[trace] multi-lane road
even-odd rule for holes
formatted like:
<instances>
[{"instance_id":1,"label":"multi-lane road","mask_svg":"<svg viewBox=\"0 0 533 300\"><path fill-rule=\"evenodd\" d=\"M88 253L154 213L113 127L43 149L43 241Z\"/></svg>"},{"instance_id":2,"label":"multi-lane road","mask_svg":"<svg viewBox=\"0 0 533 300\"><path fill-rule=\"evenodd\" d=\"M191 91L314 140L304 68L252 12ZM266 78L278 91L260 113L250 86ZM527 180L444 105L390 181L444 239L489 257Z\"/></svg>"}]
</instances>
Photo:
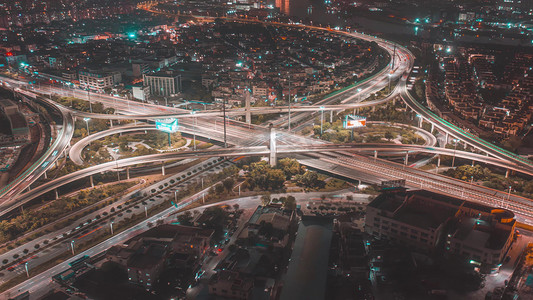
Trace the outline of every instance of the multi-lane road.
<instances>
[{"instance_id":1,"label":"multi-lane road","mask_svg":"<svg viewBox=\"0 0 533 300\"><path fill-rule=\"evenodd\" d=\"M406 80L414 62L414 57L407 49L388 41L357 33L337 32L377 43L391 54L395 53L397 65L393 68L389 67L379 72L371 80L365 81L327 99L317 107L292 107L291 111L296 113L295 118L305 119L308 111L330 110L335 111L367 105L363 103L347 103L360 101L361 95L378 91L387 85L390 76L391 80L399 80L399 84L390 97L379 101L386 101L399 94L406 103L423 118L442 131L462 140L473 147L490 155L486 156L472 153L441 148L403 145L361 145L358 150L356 145L331 145L322 141L299 136L286 131L279 131L277 135L279 142L277 149L279 155L296 155L302 163L314 168L321 169L349 178L378 183L382 180L395 179L406 179L408 186L432 190L495 206L507 207L515 212L520 221L530 223L533 218L530 199L523 198L434 174L376 158L371 158L352 154L348 150L385 152L390 151L425 152L459 156L505 167L509 167L528 174L533 174L533 166L522 158L490 144L452 125L441 119L411 97L406 86ZM269 150L265 147L269 137L268 129L260 126L244 125L237 125L227 127L228 143L238 146L234 148L185 152L180 154L174 153L167 153L123 159L90 167L49 182L21 195L20 199L29 199L66 181L79 179L94 173L128 165L163 161L171 159L206 156L230 156L267 155ZM224 138L222 133L223 121L212 116L220 116L220 111L209 111L192 114L187 110L150 105L104 95L90 93L83 97L84 92L75 91L75 96L100 102L109 107L114 107L125 115L91 115L84 113L77 113L81 117L120 119L157 119L171 116L180 118L181 129L219 141ZM283 113L288 111L288 107L275 107L255 110L251 113ZM15 197L10 195L9 199L3 199L0 209L9 209L20 201L12 201ZM90 251L101 251L119 241L112 238ZM228 115L242 115L247 112L240 110L228 110ZM333 30L301 25L289 25L321 30ZM50 278L39 275L32 283ZM288 120L284 120L277 125L283 125ZM331 103L344 103L339 105L331 105ZM40 173L28 172L35 176ZM381 104L377 101L369 105Z\"/></svg>"}]
</instances>

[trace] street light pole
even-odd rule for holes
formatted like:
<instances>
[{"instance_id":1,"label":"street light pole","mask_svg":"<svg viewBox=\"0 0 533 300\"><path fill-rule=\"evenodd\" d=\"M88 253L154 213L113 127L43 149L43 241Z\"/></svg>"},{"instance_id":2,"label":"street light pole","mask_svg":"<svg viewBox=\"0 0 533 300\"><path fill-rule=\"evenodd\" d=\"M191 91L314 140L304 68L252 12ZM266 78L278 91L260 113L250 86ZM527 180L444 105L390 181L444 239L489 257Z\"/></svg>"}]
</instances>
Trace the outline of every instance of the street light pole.
<instances>
[{"instance_id":1,"label":"street light pole","mask_svg":"<svg viewBox=\"0 0 533 300\"><path fill-rule=\"evenodd\" d=\"M29 274L28 266L28 262L25 263L25 268L28 279L30 277Z\"/></svg>"},{"instance_id":2,"label":"street light pole","mask_svg":"<svg viewBox=\"0 0 533 300\"><path fill-rule=\"evenodd\" d=\"M115 222L111 222L110 225L111 235L114 235L113 228L113 223Z\"/></svg>"},{"instance_id":3,"label":"street light pole","mask_svg":"<svg viewBox=\"0 0 533 300\"><path fill-rule=\"evenodd\" d=\"M74 247L75 241L73 240L72 239L71 244L72 255L75 255Z\"/></svg>"}]
</instances>

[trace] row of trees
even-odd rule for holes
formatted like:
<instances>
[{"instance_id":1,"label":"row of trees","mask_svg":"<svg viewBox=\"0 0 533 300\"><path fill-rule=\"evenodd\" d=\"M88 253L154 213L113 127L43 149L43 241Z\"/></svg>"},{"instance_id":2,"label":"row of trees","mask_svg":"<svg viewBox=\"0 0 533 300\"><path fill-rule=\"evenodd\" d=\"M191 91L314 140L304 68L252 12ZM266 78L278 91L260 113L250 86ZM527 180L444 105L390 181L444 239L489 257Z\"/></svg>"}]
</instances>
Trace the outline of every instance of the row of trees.
<instances>
[{"instance_id":1,"label":"row of trees","mask_svg":"<svg viewBox=\"0 0 533 300\"><path fill-rule=\"evenodd\" d=\"M453 169L447 169L443 174L454 178L466 181L474 180L475 181L482 181L485 186L502 191L508 191L509 187L512 186L512 191L521 195L529 198L533 197L533 180L527 180L520 178L506 178L502 175L496 174L490 171L487 167L483 167L479 165L463 165Z\"/></svg>"},{"instance_id":2,"label":"row of trees","mask_svg":"<svg viewBox=\"0 0 533 300\"><path fill-rule=\"evenodd\" d=\"M278 199L279 198L271 198L270 194L266 194L261 196L261 202L263 206L265 206L272 203L281 203L284 208L293 210L296 209L296 200L294 196L290 195L286 197L283 196Z\"/></svg>"},{"instance_id":3,"label":"row of trees","mask_svg":"<svg viewBox=\"0 0 533 300\"><path fill-rule=\"evenodd\" d=\"M93 189L80 191L77 195L70 197L63 197L57 200L53 201L37 210L26 210L19 216L6 220L0 221L0 243L4 243L10 241L19 236L25 233L39 228L47 224L56 220L69 213L98 202L113 195L116 195L134 185L134 182L124 182L113 185L109 185Z\"/></svg>"},{"instance_id":4,"label":"row of trees","mask_svg":"<svg viewBox=\"0 0 533 300\"><path fill-rule=\"evenodd\" d=\"M325 182L321 180L316 172L306 170L296 159L284 158L279 160L277 166L273 168L265 161L256 162L243 166L247 178L241 188L252 190L256 189L263 190L280 190L284 188L285 181L290 180L296 181L298 185L308 188L321 188L325 186Z\"/></svg>"}]
</instances>

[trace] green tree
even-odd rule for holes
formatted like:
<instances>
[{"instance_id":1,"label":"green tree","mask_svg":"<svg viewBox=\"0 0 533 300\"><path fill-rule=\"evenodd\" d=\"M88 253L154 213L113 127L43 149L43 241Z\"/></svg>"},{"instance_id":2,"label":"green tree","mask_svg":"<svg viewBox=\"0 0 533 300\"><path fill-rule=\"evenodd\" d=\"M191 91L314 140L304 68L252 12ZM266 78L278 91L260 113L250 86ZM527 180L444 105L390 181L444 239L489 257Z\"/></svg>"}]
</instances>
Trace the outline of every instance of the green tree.
<instances>
[{"instance_id":1,"label":"green tree","mask_svg":"<svg viewBox=\"0 0 533 300\"><path fill-rule=\"evenodd\" d=\"M215 187L215 192L218 194L222 194L224 191L224 185L219 183L220 184L216 184Z\"/></svg>"},{"instance_id":2,"label":"green tree","mask_svg":"<svg viewBox=\"0 0 533 300\"><path fill-rule=\"evenodd\" d=\"M265 206L269 204L270 204L271 199L270 194L266 194L261 196L261 202L263 206Z\"/></svg>"},{"instance_id":3,"label":"green tree","mask_svg":"<svg viewBox=\"0 0 533 300\"><path fill-rule=\"evenodd\" d=\"M226 178L223 182L223 185L227 192L231 192L233 188L235 182L233 178L229 177L230 178Z\"/></svg>"},{"instance_id":4,"label":"green tree","mask_svg":"<svg viewBox=\"0 0 533 300\"><path fill-rule=\"evenodd\" d=\"M182 214L178 215L177 219L180 224L183 225L188 226L192 226L192 214L190 211L186 211Z\"/></svg>"},{"instance_id":5,"label":"green tree","mask_svg":"<svg viewBox=\"0 0 533 300\"><path fill-rule=\"evenodd\" d=\"M295 197L289 195L283 203L283 207L287 209L294 210L296 207L296 201Z\"/></svg>"}]
</instances>

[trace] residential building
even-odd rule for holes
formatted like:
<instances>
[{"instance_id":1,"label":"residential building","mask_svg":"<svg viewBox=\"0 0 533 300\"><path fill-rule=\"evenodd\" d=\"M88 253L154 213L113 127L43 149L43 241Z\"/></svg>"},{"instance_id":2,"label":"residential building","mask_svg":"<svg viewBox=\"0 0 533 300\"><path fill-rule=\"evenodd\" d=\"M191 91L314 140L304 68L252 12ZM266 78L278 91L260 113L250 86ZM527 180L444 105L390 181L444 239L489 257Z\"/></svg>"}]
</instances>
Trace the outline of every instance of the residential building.
<instances>
[{"instance_id":1,"label":"residential building","mask_svg":"<svg viewBox=\"0 0 533 300\"><path fill-rule=\"evenodd\" d=\"M215 295L232 299L241 299L245 300L250 298L253 286L253 278L246 277L242 277L240 273L232 271L227 270L223 270L214 274L210 279L208 284L209 286L209 294Z\"/></svg>"},{"instance_id":2,"label":"residential building","mask_svg":"<svg viewBox=\"0 0 533 300\"><path fill-rule=\"evenodd\" d=\"M147 74L143 74L144 85L150 86L150 94L158 96L170 96L179 93L181 90L181 75L175 73L171 71L164 71L160 72Z\"/></svg>"},{"instance_id":3,"label":"residential building","mask_svg":"<svg viewBox=\"0 0 533 300\"><path fill-rule=\"evenodd\" d=\"M449 253L463 256L470 261L477 263L481 271L489 273L497 270L512 242L515 224L514 214L510 211L470 202L464 200L427 191L405 191L405 189L395 189L389 191L385 191L368 205L365 223L365 231L379 240L383 238L405 244L419 250L430 252L442 247Z\"/></svg>"},{"instance_id":4,"label":"residential building","mask_svg":"<svg viewBox=\"0 0 533 300\"><path fill-rule=\"evenodd\" d=\"M164 267L166 257L168 253L167 245L155 243L143 243L137 251L129 259L127 263L127 268L128 278L130 282L143 286L149 291L152 287L153 283L156 281Z\"/></svg>"},{"instance_id":5,"label":"residential building","mask_svg":"<svg viewBox=\"0 0 533 300\"><path fill-rule=\"evenodd\" d=\"M104 89L111 88L114 84L119 83L114 81L117 80L119 76L116 74L109 73L105 74L96 73L96 72L83 71L79 71L79 76L80 86L87 89L94 90L103 93Z\"/></svg>"}]
</instances>

